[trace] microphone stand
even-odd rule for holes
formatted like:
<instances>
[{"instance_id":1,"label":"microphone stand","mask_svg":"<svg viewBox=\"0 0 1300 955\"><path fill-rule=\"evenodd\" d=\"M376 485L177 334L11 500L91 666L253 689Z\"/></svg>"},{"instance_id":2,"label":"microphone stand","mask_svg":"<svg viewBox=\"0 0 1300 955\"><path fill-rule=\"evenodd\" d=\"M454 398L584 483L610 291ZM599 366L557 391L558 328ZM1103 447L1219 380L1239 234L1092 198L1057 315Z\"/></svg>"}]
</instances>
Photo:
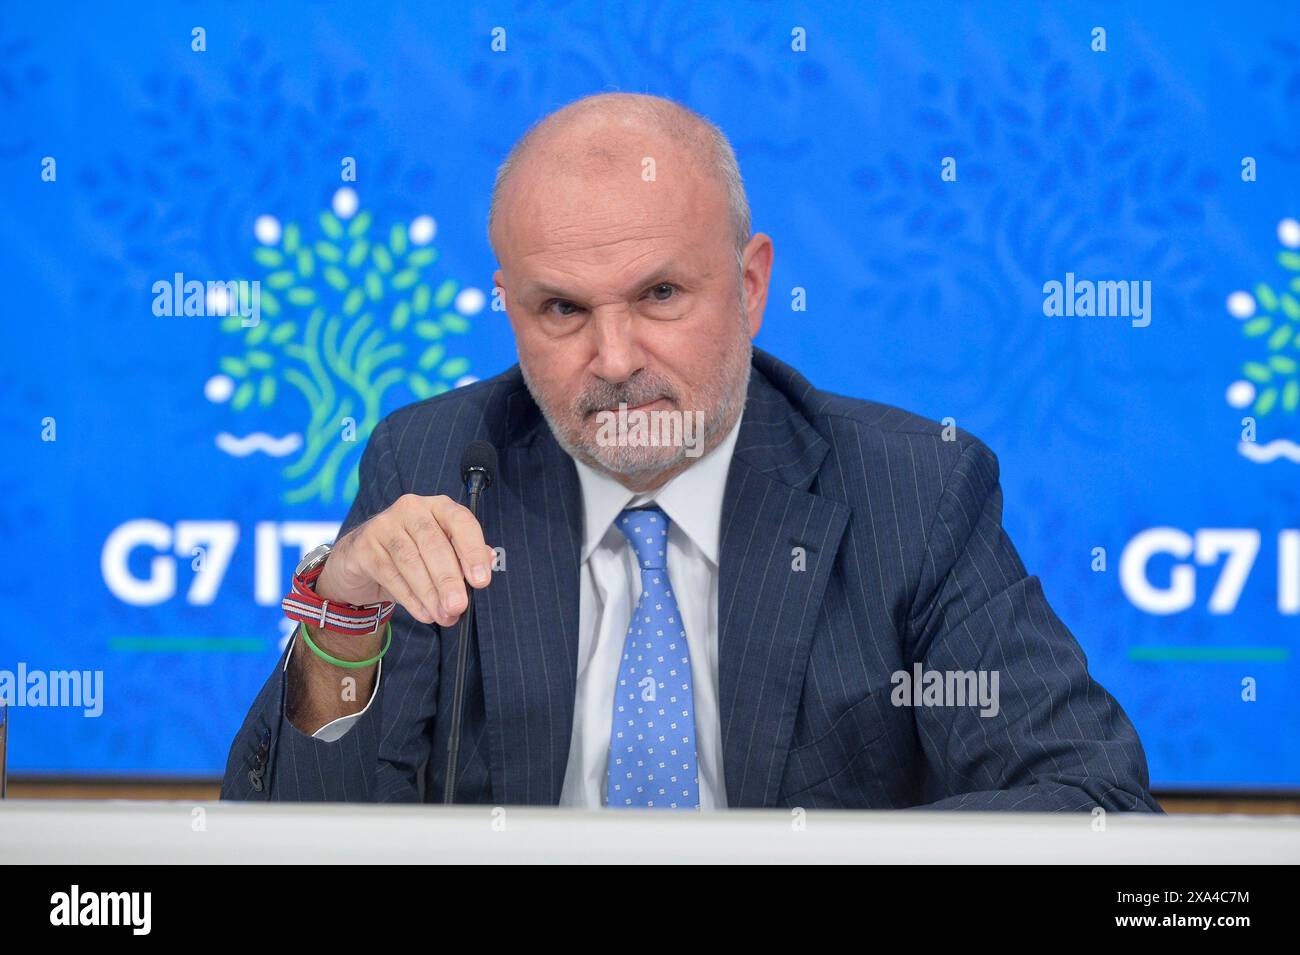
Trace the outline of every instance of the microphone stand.
<instances>
[{"instance_id":1,"label":"microphone stand","mask_svg":"<svg viewBox=\"0 0 1300 955\"><path fill-rule=\"evenodd\" d=\"M454 794L457 777L464 702L464 688L467 666L469 639L473 629L475 604L473 587L467 586L467 609L459 621L458 634L457 661L452 704L452 721L448 741L447 769L444 783L443 800L444 805L454 805ZM468 508L477 520L480 496L489 479L482 468L470 468L466 479L469 490Z\"/></svg>"}]
</instances>

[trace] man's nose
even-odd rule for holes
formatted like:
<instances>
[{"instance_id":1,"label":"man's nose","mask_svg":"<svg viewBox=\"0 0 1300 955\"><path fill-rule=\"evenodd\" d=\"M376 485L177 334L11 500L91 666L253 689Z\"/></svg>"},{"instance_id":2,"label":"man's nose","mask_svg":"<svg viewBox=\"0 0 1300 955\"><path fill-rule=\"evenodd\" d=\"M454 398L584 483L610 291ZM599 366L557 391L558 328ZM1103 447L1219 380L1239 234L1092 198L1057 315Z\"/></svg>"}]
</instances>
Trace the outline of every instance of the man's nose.
<instances>
[{"instance_id":1,"label":"man's nose","mask_svg":"<svg viewBox=\"0 0 1300 955\"><path fill-rule=\"evenodd\" d=\"M590 369L593 374L608 382L617 384L629 379L644 366L644 354L635 337L635 322L627 309L605 306L593 312L594 354Z\"/></svg>"}]
</instances>

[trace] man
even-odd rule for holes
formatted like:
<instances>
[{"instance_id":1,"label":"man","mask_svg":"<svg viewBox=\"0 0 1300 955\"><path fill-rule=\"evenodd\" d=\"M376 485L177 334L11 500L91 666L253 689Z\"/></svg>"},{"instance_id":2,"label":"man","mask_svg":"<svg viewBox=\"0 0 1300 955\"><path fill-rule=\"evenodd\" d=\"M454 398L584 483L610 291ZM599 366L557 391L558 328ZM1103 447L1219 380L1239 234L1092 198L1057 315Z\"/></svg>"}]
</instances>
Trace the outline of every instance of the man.
<instances>
[{"instance_id":1,"label":"man","mask_svg":"<svg viewBox=\"0 0 1300 955\"><path fill-rule=\"evenodd\" d=\"M231 748L222 795L234 799L408 801L439 799L444 783L459 620L475 588L476 635L470 650L457 802L714 809L731 806L1154 811L1141 744L1119 704L1088 676L1084 656L1003 534L996 458L981 442L893 408L818 391L788 366L750 346L762 322L774 250L769 236L754 233L733 150L713 124L668 100L607 93L581 100L548 117L517 143L498 174L488 226L520 364L499 376L396 411L376 428L362 457L359 493L313 588L335 606L395 602L391 633L346 634L306 625L259 695ZM500 458L477 519L462 504L461 451L475 439L492 443ZM652 417L681 423L677 442L647 443L610 423Z\"/></svg>"}]
</instances>

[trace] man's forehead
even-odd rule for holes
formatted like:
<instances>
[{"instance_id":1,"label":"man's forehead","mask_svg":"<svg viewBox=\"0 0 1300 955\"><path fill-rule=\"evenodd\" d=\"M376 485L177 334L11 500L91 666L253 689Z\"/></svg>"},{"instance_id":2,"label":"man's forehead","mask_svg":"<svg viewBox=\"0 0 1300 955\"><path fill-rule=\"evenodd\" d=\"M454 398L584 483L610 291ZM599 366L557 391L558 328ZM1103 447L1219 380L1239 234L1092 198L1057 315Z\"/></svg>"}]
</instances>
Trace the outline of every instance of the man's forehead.
<instances>
[{"instance_id":1,"label":"man's forehead","mask_svg":"<svg viewBox=\"0 0 1300 955\"><path fill-rule=\"evenodd\" d=\"M692 175L681 173L644 179L639 165L633 163L588 170L557 168L535 168L520 176L517 188L507 200L504 223L508 229L519 230L523 236L532 231L564 233L573 230L610 231L622 226L630 228L650 228L690 219L701 185Z\"/></svg>"},{"instance_id":2,"label":"man's forehead","mask_svg":"<svg viewBox=\"0 0 1300 955\"><path fill-rule=\"evenodd\" d=\"M582 265L636 269L648 258L688 260L708 255L713 244L728 241L725 197L711 196L707 183L683 180L676 183L641 180L640 176L611 182L607 174L595 177L563 175L551 180L543 176L524 184L509 204L501 222L502 262L521 274Z\"/></svg>"},{"instance_id":3,"label":"man's forehead","mask_svg":"<svg viewBox=\"0 0 1300 955\"><path fill-rule=\"evenodd\" d=\"M550 230L575 225L597 229L605 223L644 220L668 221L692 217L692 211L726 193L717 174L680 144L666 142L598 143L588 148L568 144L563 148L536 148L514 171L502 199L502 224L505 230L528 234L529 227Z\"/></svg>"},{"instance_id":4,"label":"man's forehead","mask_svg":"<svg viewBox=\"0 0 1300 955\"><path fill-rule=\"evenodd\" d=\"M539 256L526 261L514 276L520 296L559 296L608 291L617 294L636 291L651 283L664 282L690 283L706 279L710 273L706 262L697 256L662 254L655 251L623 262L593 262L576 259L559 262Z\"/></svg>"}]
</instances>

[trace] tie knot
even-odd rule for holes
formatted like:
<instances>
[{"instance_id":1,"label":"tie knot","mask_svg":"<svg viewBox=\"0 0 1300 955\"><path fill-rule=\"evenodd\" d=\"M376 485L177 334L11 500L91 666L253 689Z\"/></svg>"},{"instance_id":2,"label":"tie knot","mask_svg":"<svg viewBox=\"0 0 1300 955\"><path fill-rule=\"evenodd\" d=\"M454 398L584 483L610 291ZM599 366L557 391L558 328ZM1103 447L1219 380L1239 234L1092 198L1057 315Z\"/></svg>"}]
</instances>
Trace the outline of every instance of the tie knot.
<instances>
[{"instance_id":1,"label":"tie knot","mask_svg":"<svg viewBox=\"0 0 1300 955\"><path fill-rule=\"evenodd\" d=\"M669 520L665 513L657 507L645 507L621 511L614 524L629 540L637 557L639 567L643 569L666 569L666 548Z\"/></svg>"}]
</instances>

